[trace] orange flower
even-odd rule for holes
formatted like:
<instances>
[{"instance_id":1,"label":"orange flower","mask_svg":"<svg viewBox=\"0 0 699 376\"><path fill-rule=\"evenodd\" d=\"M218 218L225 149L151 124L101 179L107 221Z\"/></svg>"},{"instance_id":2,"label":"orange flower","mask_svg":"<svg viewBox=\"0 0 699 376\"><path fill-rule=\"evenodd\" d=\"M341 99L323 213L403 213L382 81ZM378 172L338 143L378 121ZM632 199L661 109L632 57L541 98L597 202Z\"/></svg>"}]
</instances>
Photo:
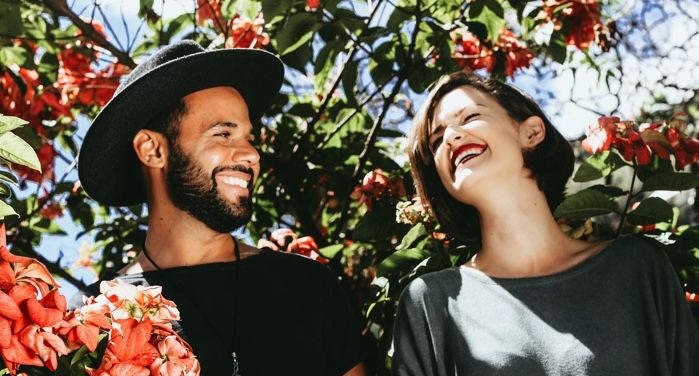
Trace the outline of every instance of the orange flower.
<instances>
[{"instance_id":1,"label":"orange flower","mask_svg":"<svg viewBox=\"0 0 699 376\"><path fill-rule=\"evenodd\" d=\"M170 335L161 340L157 345L160 356L153 361L150 366L151 375L160 375L164 376L173 375L197 375L200 371L200 366L198 361L194 356L190 349L182 343L181 339L175 335Z\"/></svg>"},{"instance_id":2,"label":"orange flower","mask_svg":"<svg viewBox=\"0 0 699 376\"><path fill-rule=\"evenodd\" d=\"M19 334L20 342L35 353L44 363L48 369L52 371L56 370L58 364L57 359L57 355L67 355L69 351L62 339L52 332L44 330L38 325L32 325L24 328Z\"/></svg>"},{"instance_id":3,"label":"orange flower","mask_svg":"<svg viewBox=\"0 0 699 376\"><path fill-rule=\"evenodd\" d=\"M304 236L296 240L289 244L287 248L287 252L292 253L296 253L310 258L321 263L325 264L329 263L329 260L321 256L318 252L319 248L313 237L309 236Z\"/></svg>"},{"instance_id":4,"label":"orange flower","mask_svg":"<svg viewBox=\"0 0 699 376\"><path fill-rule=\"evenodd\" d=\"M270 38L264 31L264 20L261 16L252 21L243 15L237 15L230 20L229 25L232 31L232 35L227 38L225 45L226 48L262 48L270 43Z\"/></svg>"}]
</instances>

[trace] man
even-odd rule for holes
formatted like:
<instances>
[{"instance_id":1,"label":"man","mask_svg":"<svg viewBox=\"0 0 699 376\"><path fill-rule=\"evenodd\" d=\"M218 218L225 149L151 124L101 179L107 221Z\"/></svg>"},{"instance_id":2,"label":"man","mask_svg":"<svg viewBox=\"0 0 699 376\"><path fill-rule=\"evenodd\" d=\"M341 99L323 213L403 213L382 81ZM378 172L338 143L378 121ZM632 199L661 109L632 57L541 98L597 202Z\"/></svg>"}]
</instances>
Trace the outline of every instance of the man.
<instances>
[{"instance_id":1,"label":"man","mask_svg":"<svg viewBox=\"0 0 699 376\"><path fill-rule=\"evenodd\" d=\"M283 78L283 65L277 57L262 50L240 49L206 51L195 42L183 41L162 49L136 68L119 88L115 96L96 118L86 136L79 156L79 176L85 190L96 200L108 205L123 206L147 202L149 214L147 236L141 254L118 274L118 278L133 284L162 285L164 297L175 301L181 313L181 330L200 361L203 375L364 375L360 352L360 332L337 281L324 266L300 256L261 250L238 242L229 234L251 219L251 189L259 171L259 154L255 147L251 120L259 117L279 91ZM95 285L85 293L96 294Z\"/></svg>"}]
</instances>

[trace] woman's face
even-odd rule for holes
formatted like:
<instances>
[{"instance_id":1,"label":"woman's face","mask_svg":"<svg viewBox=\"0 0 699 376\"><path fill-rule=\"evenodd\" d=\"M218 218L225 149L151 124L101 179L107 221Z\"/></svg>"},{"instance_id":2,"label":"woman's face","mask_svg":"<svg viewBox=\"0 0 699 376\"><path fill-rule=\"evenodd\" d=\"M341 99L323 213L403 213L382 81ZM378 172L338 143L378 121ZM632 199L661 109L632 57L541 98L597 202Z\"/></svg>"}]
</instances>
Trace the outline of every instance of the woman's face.
<instances>
[{"instance_id":1,"label":"woman's face","mask_svg":"<svg viewBox=\"0 0 699 376\"><path fill-rule=\"evenodd\" d=\"M500 191L503 183L515 189L524 168L522 136L519 124L507 114L506 110L497 103L491 96L469 86L462 86L450 92L443 97L435 109L435 115L429 139L429 143L434 156L435 166L442 182L448 192L457 200L474 206L476 198L481 195Z\"/></svg>"}]
</instances>

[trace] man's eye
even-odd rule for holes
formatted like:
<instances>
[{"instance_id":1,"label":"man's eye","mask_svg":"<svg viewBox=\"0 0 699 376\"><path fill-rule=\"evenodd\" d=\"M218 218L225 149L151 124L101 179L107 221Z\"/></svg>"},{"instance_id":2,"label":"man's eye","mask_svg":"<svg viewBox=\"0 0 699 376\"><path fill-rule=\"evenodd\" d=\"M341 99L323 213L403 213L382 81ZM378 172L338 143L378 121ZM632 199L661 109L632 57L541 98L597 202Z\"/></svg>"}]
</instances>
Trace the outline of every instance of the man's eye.
<instances>
[{"instance_id":1,"label":"man's eye","mask_svg":"<svg viewBox=\"0 0 699 376\"><path fill-rule=\"evenodd\" d=\"M219 132L221 133L216 133L215 136L218 137L228 138L230 135L230 133L228 132Z\"/></svg>"}]
</instances>

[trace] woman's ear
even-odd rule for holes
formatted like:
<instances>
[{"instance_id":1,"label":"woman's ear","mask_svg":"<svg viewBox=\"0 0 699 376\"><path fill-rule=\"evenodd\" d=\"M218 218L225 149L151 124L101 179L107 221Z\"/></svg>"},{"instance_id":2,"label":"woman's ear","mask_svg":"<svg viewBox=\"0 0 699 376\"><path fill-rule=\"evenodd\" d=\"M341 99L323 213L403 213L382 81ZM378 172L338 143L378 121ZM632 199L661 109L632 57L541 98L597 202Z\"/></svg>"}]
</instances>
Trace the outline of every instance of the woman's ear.
<instances>
[{"instance_id":1,"label":"woman's ear","mask_svg":"<svg viewBox=\"0 0 699 376\"><path fill-rule=\"evenodd\" d=\"M165 166L167 153L167 142L165 138L161 133L144 129L140 129L134 137L132 143L138 159L139 159L142 165L151 168L161 168Z\"/></svg>"},{"instance_id":2,"label":"woman's ear","mask_svg":"<svg viewBox=\"0 0 699 376\"><path fill-rule=\"evenodd\" d=\"M542 119L538 116L531 116L520 123L519 130L520 141L524 149L532 150L540 143L544 140L546 133L546 128Z\"/></svg>"}]
</instances>

